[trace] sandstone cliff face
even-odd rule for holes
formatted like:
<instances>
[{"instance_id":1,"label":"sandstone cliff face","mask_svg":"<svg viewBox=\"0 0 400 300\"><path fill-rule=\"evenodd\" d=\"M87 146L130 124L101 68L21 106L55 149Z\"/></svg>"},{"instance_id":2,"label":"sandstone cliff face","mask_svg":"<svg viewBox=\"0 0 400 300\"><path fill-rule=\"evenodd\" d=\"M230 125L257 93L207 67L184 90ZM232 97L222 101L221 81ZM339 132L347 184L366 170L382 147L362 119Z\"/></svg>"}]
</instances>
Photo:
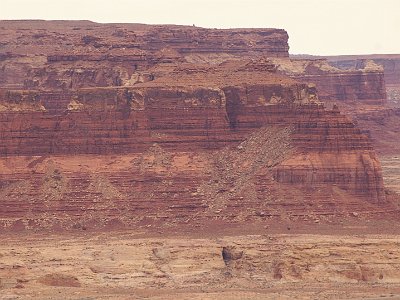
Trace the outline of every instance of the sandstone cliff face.
<instances>
[{"instance_id":1,"label":"sandstone cliff face","mask_svg":"<svg viewBox=\"0 0 400 300\"><path fill-rule=\"evenodd\" d=\"M112 25L78 21L74 22L40 21L35 22L23 21L0 21L0 40L2 46L0 56L0 84L20 88L33 88L72 89L94 86L119 86L128 82L132 84L142 71L155 64L180 61L186 55L224 54L233 56L248 55L262 55L270 57L288 57L288 35L285 30L273 29L240 29L222 30L183 26L151 26L136 24L128 24Z\"/></svg>"},{"instance_id":2,"label":"sandstone cliff face","mask_svg":"<svg viewBox=\"0 0 400 300\"><path fill-rule=\"evenodd\" d=\"M380 166L368 139L347 118L335 111L327 111L318 103L295 103L302 100L290 93L307 95L307 86L295 85L290 88L271 86L255 87L251 96L242 98L246 93L240 88L221 90L196 89L191 91L157 88L118 90L105 90L104 101L99 101L101 93L86 91L75 100L75 107L61 115L52 115L47 112L2 112L2 176L2 223L4 228L14 230L19 228L56 227L67 229L83 226L90 228L100 226L133 226L137 224L150 224L165 219L175 219L179 222L189 219L200 223L223 214L229 220L236 223L245 218L279 217L282 213L304 218L309 212L308 203L320 203L310 211L319 214L335 215L342 210L369 212L374 210L372 203L384 204L383 184ZM282 96L280 104L258 100L269 93L274 94L273 100ZM130 110L124 97L129 93L133 94ZM251 137L254 132L265 126L270 129ZM49 219L48 213L58 217ZM226 108L233 103L229 113Z\"/></svg>"},{"instance_id":3,"label":"sandstone cliff face","mask_svg":"<svg viewBox=\"0 0 400 300\"><path fill-rule=\"evenodd\" d=\"M396 54L391 55L374 55L340 56L336 56L326 57L331 64L339 68L344 69L358 68L359 65L363 63L366 59L371 60L375 63L383 67L384 71L385 78L386 84L392 85L393 84L400 85L400 55Z\"/></svg>"},{"instance_id":4,"label":"sandstone cliff face","mask_svg":"<svg viewBox=\"0 0 400 300\"><path fill-rule=\"evenodd\" d=\"M368 104L381 105L385 103L386 97L386 93L385 78L383 70L380 66L370 62L364 61L355 68L343 69L336 68L332 63L322 59L318 60L298 60L275 60L279 66L278 69L285 74L297 80L314 83L318 91L319 99L325 101L351 102L361 104Z\"/></svg>"},{"instance_id":5,"label":"sandstone cliff face","mask_svg":"<svg viewBox=\"0 0 400 300\"><path fill-rule=\"evenodd\" d=\"M357 69L361 65L363 65L366 60L372 61L383 68L386 86L386 90L388 102L388 104L392 106L399 107L400 97L400 55L393 54L391 55L371 55L349 56L337 56L327 57L330 63L331 64L341 69L347 70L350 69ZM390 131L390 128L386 129Z\"/></svg>"},{"instance_id":6,"label":"sandstone cliff face","mask_svg":"<svg viewBox=\"0 0 400 300\"><path fill-rule=\"evenodd\" d=\"M320 101L315 86L288 77L269 59L258 57L264 55L275 57L287 56L287 33L280 30L209 30L189 27L130 25L103 25L83 22L67 24L61 23L33 22L31 31L23 31L24 22L5 22L6 33L18 34L20 38L15 43L2 34L7 51L4 56L0 87L0 193L2 201L0 219L2 227L14 230L40 227L69 229L81 226L130 226L156 224L166 219L199 224L220 218L234 222L257 218L291 216L306 218L309 212L333 216L344 211L370 212L386 205L379 162L368 138L347 118L336 109L326 110ZM353 74L347 79L362 86L364 72L359 78ZM337 98L341 93L327 85L326 94ZM316 78L326 78L332 74L317 68ZM62 51L51 45L54 41L68 47ZM349 82L346 94L356 93ZM50 32L46 29L49 23L54 30Z\"/></svg>"},{"instance_id":7,"label":"sandstone cliff face","mask_svg":"<svg viewBox=\"0 0 400 300\"><path fill-rule=\"evenodd\" d=\"M360 127L367 129L375 148L379 154L385 155L391 155L395 158L397 157L400 150L400 146L397 138L400 131L400 108L385 108L361 111L353 114L353 118Z\"/></svg>"}]
</instances>

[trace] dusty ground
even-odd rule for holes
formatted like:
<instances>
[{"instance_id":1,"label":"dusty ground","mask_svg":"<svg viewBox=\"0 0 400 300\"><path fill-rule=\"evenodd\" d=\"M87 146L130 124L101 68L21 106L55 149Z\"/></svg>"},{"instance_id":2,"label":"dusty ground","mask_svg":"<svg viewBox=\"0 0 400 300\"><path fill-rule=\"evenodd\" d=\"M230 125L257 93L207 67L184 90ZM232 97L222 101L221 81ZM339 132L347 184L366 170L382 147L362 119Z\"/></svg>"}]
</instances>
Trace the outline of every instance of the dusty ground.
<instances>
[{"instance_id":1,"label":"dusty ground","mask_svg":"<svg viewBox=\"0 0 400 300\"><path fill-rule=\"evenodd\" d=\"M48 236L38 235L4 236L0 248L0 299L178 299L372 299L395 299L400 296L400 237L396 234L374 234L366 227L347 225L341 227L357 234L335 233L331 234L286 234L270 233L268 229L254 230L257 234L233 235L228 231L206 234L201 232L182 235L173 233L162 236L149 232L86 233L81 235ZM224 247L228 247L231 256L223 258L222 253ZM309 232L317 231L316 227Z\"/></svg>"}]
</instances>

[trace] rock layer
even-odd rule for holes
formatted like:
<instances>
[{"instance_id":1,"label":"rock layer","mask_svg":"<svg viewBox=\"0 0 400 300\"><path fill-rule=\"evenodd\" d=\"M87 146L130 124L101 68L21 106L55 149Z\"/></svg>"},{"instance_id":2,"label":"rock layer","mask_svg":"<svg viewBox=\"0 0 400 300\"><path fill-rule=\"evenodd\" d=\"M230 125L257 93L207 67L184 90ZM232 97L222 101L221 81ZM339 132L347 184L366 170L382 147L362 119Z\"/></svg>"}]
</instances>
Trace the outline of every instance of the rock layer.
<instances>
[{"instance_id":1,"label":"rock layer","mask_svg":"<svg viewBox=\"0 0 400 300\"><path fill-rule=\"evenodd\" d=\"M33 299L49 299L60 298L60 293L68 293L68 299L96 298L165 299L170 300L179 298L204 299L272 299L283 298L290 299L298 297L331 299L344 298L395 298L400 294L399 271L397 266L400 261L399 239L397 234L378 236L363 232L360 236L349 236L347 232L342 235L304 234L254 234L246 236L224 235L218 238L210 237L186 237L146 236L138 238L134 233L107 233L76 238L30 235L28 239L7 238L0 246L4 261L0 270L2 281L0 290L4 298L18 297ZM223 258L224 249L228 250L231 258L226 265Z\"/></svg>"},{"instance_id":2,"label":"rock layer","mask_svg":"<svg viewBox=\"0 0 400 300\"><path fill-rule=\"evenodd\" d=\"M400 55L396 54L388 55L381 54L383 55L376 54L378 55L354 55L334 56L326 57L332 65L342 69L347 69L356 68L366 60L372 60L376 64L382 66L384 70L385 80L387 84L393 84L400 85Z\"/></svg>"},{"instance_id":3,"label":"rock layer","mask_svg":"<svg viewBox=\"0 0 400 300\"><path fill-rule=\"evenodd\" d=\"M2 46L0 56L0 85L22 88L39 88L64 89L94 86L117 86L143 80L142 71L155 64L182 60L182 56L193 55L221 54L230 56L251 55L262 55L270 57L288 57L288 36L286 31L278 29L230 29L222 30L183 26L153 26L138 24L101 24L78 21L65 22L59 21L0 21L0 40Z\"/></svg>"},{"instance_id":4,"label":"rock layer","mask_svg":"<svg viewBox=\"0 0 400 300\"><path fill-rule=\"evenodd\" d=\"M130 89L121 93L120 89L106 90L105 100L114 99L107 107L107 101L100 101L100 91L87 93L92 97L77 96L78 109L52 116L49 112L2 112L2 160L4 172L1 177L2 191L2 226L7 229L59 226L63 228L110 226L129 226L170 220L200 222L222 216L233 221L263 216L280 217L283 213L299 217L307 217L307 203L322 202L311 209L315 214L334 215L344 210L372 212L375 208L372 203L385 207L382 177L379 162L367 137L346 118L337 111L328 111L319 103L302 103L311 96L307 86L295 84L287 88L264 85L250 93L251 87L247 87L247 97L244 89L237 86L219 90L198 88L194 90L155 88ZM126 112L125 94L141 95L143 105ZM259 100L269 94L274 94L273 102L280 97L280 103L269 104ZM264 127L268 128L252 138L252 133ZM164 101L151 102L156 94ZM86 160L92 160L96 167L86 164ZM308 98L296 98L297 94Z\"/></svg>"},{"instance_id":5,"label":"rock layer","mask_svg":"<svg viewBox=\"0 0 400 300\"><path fill-rule=\"evenodd\" d=\"M381 105L385 103L386 99L386 95L385 78L383 68L369 61L362 61L356 67L348 69L340 69L333 63L324 59L305 60L297 59L288 60L281 59L275 61L278 66L279 71L297 80L316 84L320 101L337 102L351 102L359 104L366 104Z\"/></svg>"},{"instance_id":6,"label":"rock layer","mask_svg":"<svg viewBox=\"0 0 400 300\"><path fill-rule=\"evenodd\" d=\"M63 229L155 225L165 222L184 222L195 226L219 219L230 222L268 218L309 218L316 215L330 217L355 211L365 213L393 209L385 199L380 165L368 137L336 109L326 110L319 100L315 86L288 77L273 60L260 56L287 57L287 35L285 31L272 29L209 30L193 27L133 25L103 25L85 22L32 22L30 29L25 28L29 22L1 22L4 29L1 41L6 51L2 57L0 101L0 186L1 190L0 223L6 229L59 228ZM352 94L353 75L349 76L348 94ZM339 97L337 90L328 90L332 97ZM364 79L356 76L355 82L361 86ZM320 78L332 75L329 71Z\"/></svg>"}]
</instances>

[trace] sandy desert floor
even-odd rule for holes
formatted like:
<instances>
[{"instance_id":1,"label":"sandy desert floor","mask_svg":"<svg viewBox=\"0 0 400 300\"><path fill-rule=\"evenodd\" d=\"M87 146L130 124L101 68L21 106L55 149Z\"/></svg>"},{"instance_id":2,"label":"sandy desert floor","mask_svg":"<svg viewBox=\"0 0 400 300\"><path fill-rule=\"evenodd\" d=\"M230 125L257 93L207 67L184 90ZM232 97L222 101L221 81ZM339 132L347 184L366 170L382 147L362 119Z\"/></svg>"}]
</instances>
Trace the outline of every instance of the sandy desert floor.
<instances>
[{"instance_id":1,"label":"sandy desert floor","mask_svg":"<svg viewBox=\"0 0 400 300\"><path fill-rule=\"evenodd\" d=\"M139 231L77 234L68 236L53 235L23 234L19 236L3 236L0 248L0 299L194 299L391 299L400 299L400 236L396 234L375 234L366 227L348 225L342 226L343 231L330 234L270 233L266 230L253 230L258 234L233 235L229 231L208 233L203 232L181 235L174 233L159 236L155 233ZM347 230L352 234L344 234Z\"/></svg>"}]
</instances>

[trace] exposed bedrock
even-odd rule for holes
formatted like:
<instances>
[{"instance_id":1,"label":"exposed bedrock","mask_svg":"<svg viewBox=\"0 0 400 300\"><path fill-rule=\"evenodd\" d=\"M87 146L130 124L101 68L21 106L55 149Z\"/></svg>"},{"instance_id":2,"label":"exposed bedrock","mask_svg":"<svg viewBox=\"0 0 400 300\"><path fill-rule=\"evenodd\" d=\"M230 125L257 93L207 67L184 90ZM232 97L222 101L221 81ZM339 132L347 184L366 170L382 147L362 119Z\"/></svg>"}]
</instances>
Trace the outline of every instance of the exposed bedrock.
<instances>
[{"instance_id":1,"label":"exposed bedrock","mask_svg":"<svg viewBox=\"0 0 400 300\"><path fill-rule=\"evenodd\" d=\"M342 101L363 104L381 105L385 103L386 97L385 75L382 67L370 61L362 61L357 67L346 69L341 69L334 66L331 61L321 59L317 60L285 59L275 59L279 71L297 80L315 84L318 91L319 99L323 101L340 102Z\"/></svg>"},{"instance_id":2,"label":"exposed bedrock","mask_svg":"<svg viewBox=\"0 0 400 300\"><path fill-rule=\"evenodd\" d=\"M382 66L384 70L386 84L393 84L400 85L400 55L396 54L388 55L377 55L371 55L339 56L331 56L325 57L332 65L342 69L357 69L366 60L372 60L376 64Z\"/></svg>"},{"instance_id":3,"label":"exposed bedrock","mask_svg":"<svg viewBox=\"0 0 400 300\"><path fill-rule=\"evenodd\" d=\"M12 49L14 54L24 53L33 44L40 54L46 53L51 54L50 61L57 61L64 56L55 56L62 51L59 46L63 45L68 51L78 54L78 49L72 47L85 47L98 55L105 49L111 55L113 50L122 50L126 52L140 50L152 52L168 48L175 50L182 54L189 53L203 53L212 52L237 53L259 52L272 57L288 57L288 33L282 29L255 28L243 29L210 29L192 26L156 25L134 24L104 24L89 22L72 21L68 22L48 21L1 21L0 25L7 36L1 37L8 49ZM8 55L1 55L0 60L7 59ZM13 41L14 35L18 35L19 39ZM22 46L18 49L14 49L15 45Z\"/></svg>"},{"instance_id":4,"label":"exposed bedrock","mask_svg":"<svg viewBox=\"0 0 400 300\"><path fill-rule=\"evenodd\" d=\"M233 57L247 56L288 57L288 33L281 29L209 29L190 26L153 26L138 24L124 24L114 25L85 22L30 21L0 21L1 30L0 35L0 85L25 89L36 88L59 89L75 89L85 87L131 85L151 79L152 74L143 74L150 67L158 64L184 61L184 56L209 55L218 55Z\"/></svg>"},{"instance_id":5,"label":"exposed bedrock","mask_svg":"<svg viewBox=\"0 0 400 300\"><path fill-rule=\"evenodd\" d=\"M244 29L218 30L184 26L150 26L138 24L99 24L88 22L1 22L0 44L0 224L10 230L43 228L82 229L105 225L113 227L161 224L166 220L198 226L212 220L235 222L267 218L300 218L309 220L317 216L329 216L333 219L351 212L371 214L378 210L394 210L385 197L380 165L368 137L335 107L327 111L320 100L382 103L382 72L368 65L363 70L349 71L339 70L323 62L293 61L288 60L287 32L275 29Z\"/></svg>"},{"instance_id":6,"label":"exposed bedrock","mask_svg":"<svg viewBox=\"0 0 400 300\"><path fill-rule=\"evenodd\" d=\"M152 132L163 133L158 140L167 148L179 150L220 148L232 141L239 141L251 130L267 125L276 126L294 126L296 130L296 141L299 146L308 151L372 150L369 140L348 120L337 111L325 111L323 106L317 101L313 90L304 84L283 85L272 84L268 85L254 85L242 87L206 88L161 87L105 89L86 89L68 94L62 93L7 91L3 93L5 100L0 103L2 110L0 114L2 132L1 155L84 154L127 153L141 151L153 142Z\"/></svg>"},{"instance_id":7,"label":"exposed bedrock","mask_svg":"<svg viewBox=\"0 0 400 300\"><path fill-rule=\"evenodd\" d=\"M384 104L386 97L385 84L384 77L382 72L366 72L356 71L351 73L321 74L308 74L304 76L299 76L298 79L305 81L312 82L316 84L319 94L318 92L320 100L341 101L352 101L364 104Z\"/></svg>"},{"instance_id":8,"label":"exposed bedrock","mask_svg":"<svg viewBox=\"0 0 400 300\"><path fill-rule=\"evenodd\" d=\"M385 199L380 165L367 137L350 121L336 110L329 111L316 101L314 90L302 83L284 86L271 84L262 86L211 88L164 88L160 87L81 90L71 94L70 102L52 111L46 110L47 92L42 100L40 92L31 93L21 92L24 98L17 98L18 92L9 92L9 100L2 103L0 148L3 165L1 179L3 204L1 208L2 224L9 229L57 226L61 227L107 225L130 226L139 222L153 222L172 217L182 221L189 217L198 220L213 218L222 211L227 219L252 218L258 214L276 216L287 214L305 217L308 203L315 201L315 195L320 193L318 204L310 210L325 215L346 211L373 211L372 203L384 205ZM87 219L87 224L83 225L73 218ZM56 220L48 217L48 213L58 216ZM72 217L75 221L67 223L62 221Z\"/></svg>"}]
</instances>

